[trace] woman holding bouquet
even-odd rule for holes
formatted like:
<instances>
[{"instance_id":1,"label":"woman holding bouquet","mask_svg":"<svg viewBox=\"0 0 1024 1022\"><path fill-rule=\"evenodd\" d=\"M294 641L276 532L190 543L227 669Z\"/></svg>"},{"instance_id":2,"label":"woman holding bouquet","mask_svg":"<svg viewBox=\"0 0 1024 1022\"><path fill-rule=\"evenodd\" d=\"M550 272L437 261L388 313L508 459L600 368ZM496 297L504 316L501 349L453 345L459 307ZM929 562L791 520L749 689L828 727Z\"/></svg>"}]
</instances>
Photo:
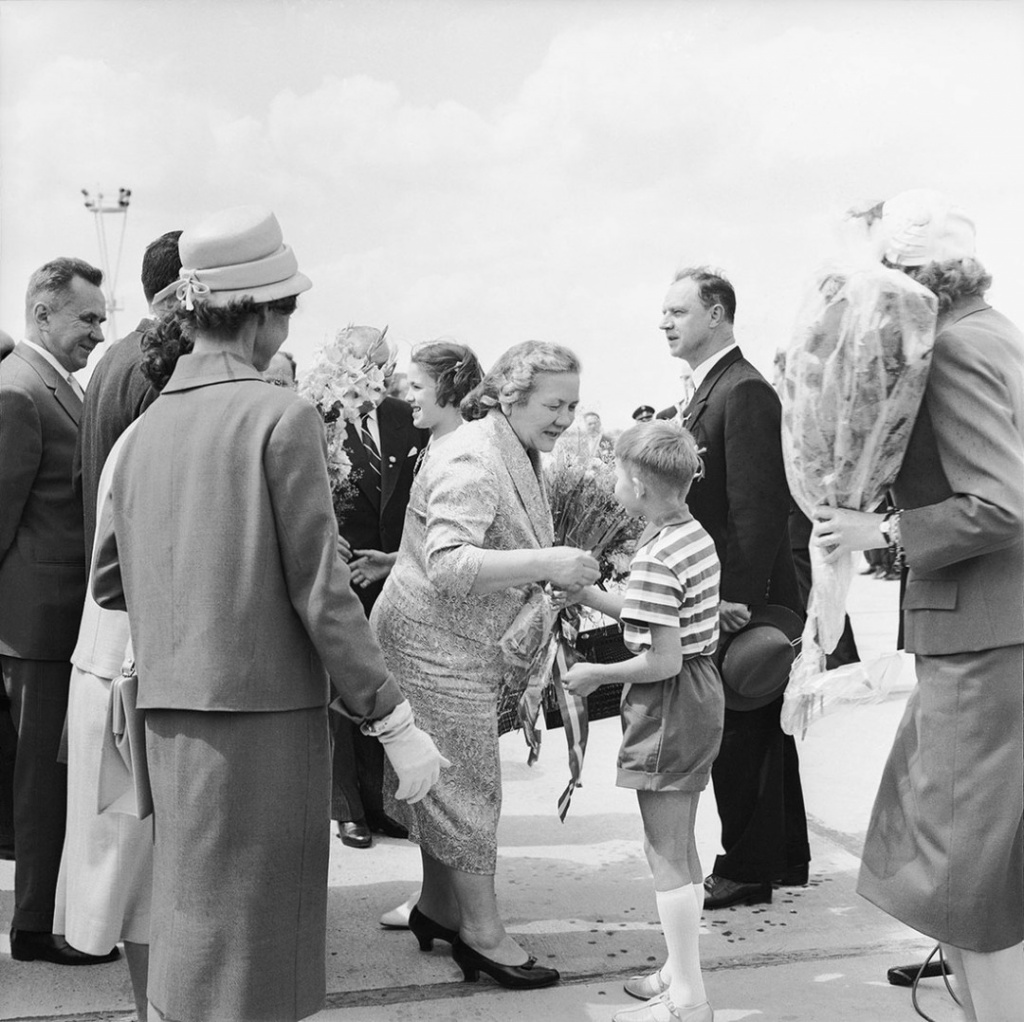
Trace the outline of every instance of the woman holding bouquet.
<instances>
[{"instance_id":1,"label":"woman holding bouquet","mask_svg":"<svg viewBox=\"0 0 1024 1022\"><path fill-rule=\"evenodd\" d=\"M371 618L380 645L421 720L452 764L437 787L417 807L394 806L421 848L424 888L408 922L423 951L432 948L434 939L447 940L468 981L484 972L507 988L536 988L558 981L557 970L541 967L505 931L495 898L496 832L501 802L497 715L499 687L506 668L498 640L539 585L549 582L560 588L573 588L597 580L598 562L583 550L553 546L552 522L541 477L540 453L549 451L573 421L579 395L579 361L570 350L557 345L528 340L504 352L488 375L461 401L461 413L469 422L432 446L411 495L399 555ZM459 391L437 376L435 402L453 403Z\"/></svg>"},{"instance_id":2,"label":"woman holding bouquet","mask_svg":"<svg viewBox=\"0 0 1024 1022\"><path fill-rule=\"evenodd\" d=\"M908 573L903 606L906 649L915 655L916 683L886 765L867 833L857 891L880 908L940 943L953 970L966 1018L980 1022L1013 1022L1024 1013L1024 658L1024 339L1018 329L983 300L991 279L974 256L974 225L936 191L905 192L883 205L881 223L886 259L937 295L939 316L924 400L892 492L897 510L886 515L822 506L815 515L814 537L830 562L853 551L888 547L905 560Z\"/></svg>"}]
</instances>

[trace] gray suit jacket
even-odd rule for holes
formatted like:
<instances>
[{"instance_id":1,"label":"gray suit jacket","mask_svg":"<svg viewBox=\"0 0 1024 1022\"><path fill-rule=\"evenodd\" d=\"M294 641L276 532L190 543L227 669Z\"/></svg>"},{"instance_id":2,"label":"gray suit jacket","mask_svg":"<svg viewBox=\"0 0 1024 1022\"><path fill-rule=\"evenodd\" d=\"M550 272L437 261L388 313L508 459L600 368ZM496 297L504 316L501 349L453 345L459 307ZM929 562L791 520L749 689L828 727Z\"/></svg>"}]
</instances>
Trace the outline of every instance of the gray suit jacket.
<instances>
[{"instance_id":1,"label":"gray suit jacket","mask_svg":"<svg viewBox=\"0 0 1024 1022\"><path fill-rule=\"evenodd\" d=\"M238 711L282 711L324 705L328 699L328 671L349 713L356 719L376 719L389 713L403 697L386 668L337 549L337 530L329 488L323 426L315 407L288 391L268 386L252 366L234 355L189 355L181 357L169 382L125 443L98 527L93 592L101 606L128 609L139 673L140 707Z\"/></svg>"},{"instance_id":2,"label":"gray suit jacket","mask_svg":"<svg viewBox=\"0 0 1024 1022\"><path fill-rule=\"evenodd\" d=\"M978 298L959 302L938 329L924 399L893 494L898 507L902 507L901 530L909 571L903 605L907 651L930 655L980 651L1024 642L1024 340L1014 325Z\"/></svg>"},{"instance_id":3,"label":"gray suit jacket","mask_svg":"<svg viewBox=\"0 0 1024 1022\"><path fill-rule=\"evenodd\" d=\"M0 653L25 659L68 660L75 644L84 601L86 577L81 500L72 492L72 461L82 404L70 385L39 353L23 342L0 365Z\"/></svg>"}]
</instances>

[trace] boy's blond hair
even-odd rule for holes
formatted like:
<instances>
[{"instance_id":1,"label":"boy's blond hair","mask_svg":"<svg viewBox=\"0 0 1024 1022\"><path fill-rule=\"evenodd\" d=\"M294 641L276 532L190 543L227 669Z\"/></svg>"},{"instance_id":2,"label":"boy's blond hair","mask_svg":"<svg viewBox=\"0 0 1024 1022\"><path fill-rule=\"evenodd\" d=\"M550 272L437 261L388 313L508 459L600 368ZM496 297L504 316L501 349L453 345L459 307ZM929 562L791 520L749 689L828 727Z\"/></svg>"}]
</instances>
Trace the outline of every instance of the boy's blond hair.
<instances>
[{"instance_id":1,"label":"boy's blond hair","mask_svg":"<svg viewBox=\"0 0 1024 1022\"><path fill-rule=\"evenodd\" d=\"M628 468L635 471L644 481L662 488L681 492L688 489L693 479L703 477L703 464L695 439L689 431L676 421L655 420L650 422L639 422L624 431L615 444L615 455Z\"/></svg>"}]
</instances>

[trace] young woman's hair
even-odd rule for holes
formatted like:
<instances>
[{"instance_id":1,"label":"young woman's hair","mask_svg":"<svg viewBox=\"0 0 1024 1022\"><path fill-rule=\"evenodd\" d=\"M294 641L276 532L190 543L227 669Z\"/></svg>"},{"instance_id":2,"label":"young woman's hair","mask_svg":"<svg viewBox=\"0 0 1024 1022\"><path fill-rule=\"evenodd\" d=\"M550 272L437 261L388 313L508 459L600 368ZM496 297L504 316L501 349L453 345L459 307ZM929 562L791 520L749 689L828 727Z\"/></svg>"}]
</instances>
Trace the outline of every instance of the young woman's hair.
<instances>
[{"instance_id":1,"label":"young woman's hair","mask_svg":"<svg viewBox=\"0 0 1024 1022\"><path fill-rule=\"evenodd\" d=\"M980 262L974 257L963 258L931 263L916 267L895 266L936 295L938 299L938 316L943 316L958 299L971 296L982 297L991 285L992 279Z\"/></svg>"},{"instance_id":2,"label":"young woman's hair","mask_svg":"<svg viewBox=\"0 0 1024 1022\"><path fill-rule=\"evenodd\" d=\"M145 332L141 344L143 357L140 369L156 390L162 390L168 381L179 357L192 351L196 329L229 336L238 331L248 317L264 310L290 315L297 308L297 295L259 304L250 298L244 298L220 307L213 307L206 303L196 302L192 311L187 310L179 303Z\"/></svg>"},{"instance_id":3,"label":"young woman's hair","mask_svg":"<svg viewBox=\"0 0 1024 1022\"><path fill-rule=\"evenodd\" d=\"M475 388L462 400L461 409L464 418L470 420L482 418L503 402L516 404L526 400L535 385L537 376L546 373L578 373L582 370L580 360L571 350L561 345L532 340L515 345L502 354L492 368Z\"/></svg>"},{"instance_id":4,"label":"young woman's hair","mask_svg":"<svg viewBox=\"0 0 1024 1022\"><path fill-rule=\"evenodd\" d=\"M411 362L424 370L436 382L436 401L439 406L459 406L468 393L480 384L484 374L476 355L470 348L447 338L441 338L435 341L420 344L412 351Z\"/></svg>"},{"instance_id":5,"label":"young woman's hair","mask_svg":"<svg viewBox=\"0 0 1024 1022\"><path fill-rule=\"evenodd\" d=\"M626 429L615 444L615 456L629 469L633 470L646 481L677 490L685 490L694 479L703 476L703 465L694 436L676 421L656 420L649 422L640 422Z\"/></svg>"}]
</instances>

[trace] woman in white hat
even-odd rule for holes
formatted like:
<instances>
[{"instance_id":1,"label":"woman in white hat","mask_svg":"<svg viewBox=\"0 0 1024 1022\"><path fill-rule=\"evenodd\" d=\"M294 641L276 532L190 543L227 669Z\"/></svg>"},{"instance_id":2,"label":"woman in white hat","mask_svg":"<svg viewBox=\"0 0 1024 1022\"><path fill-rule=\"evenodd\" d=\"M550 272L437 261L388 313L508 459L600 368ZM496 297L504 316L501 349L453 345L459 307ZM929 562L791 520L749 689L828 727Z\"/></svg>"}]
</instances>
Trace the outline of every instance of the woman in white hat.
<instances>
[{"instance_id":1,"label":"woman in white hat","mask_svg":"<svg viewBox=\"0 0 1024 1022\"><path fill-rule=\"evenodd\" d=\"M221 212L181 236L178 324L195 342L123 448L98 533L92 591L101 605L128 609L139 677L138 704L145 712L146 744L154 806L155 844L149 984L150 1017L190 1022L299 1019L318 1011L323 1003L330 792L328 672L339 689L345 711L380 738L400 780L399 798L422 799L444 764L431 740L413 724L411 711L380 655L337 549L321 421L313 406L284 389L267 387L261 374L286 338L297 295L310 287L271 212L245 206Z\"/></svg>"}]
</instances>

